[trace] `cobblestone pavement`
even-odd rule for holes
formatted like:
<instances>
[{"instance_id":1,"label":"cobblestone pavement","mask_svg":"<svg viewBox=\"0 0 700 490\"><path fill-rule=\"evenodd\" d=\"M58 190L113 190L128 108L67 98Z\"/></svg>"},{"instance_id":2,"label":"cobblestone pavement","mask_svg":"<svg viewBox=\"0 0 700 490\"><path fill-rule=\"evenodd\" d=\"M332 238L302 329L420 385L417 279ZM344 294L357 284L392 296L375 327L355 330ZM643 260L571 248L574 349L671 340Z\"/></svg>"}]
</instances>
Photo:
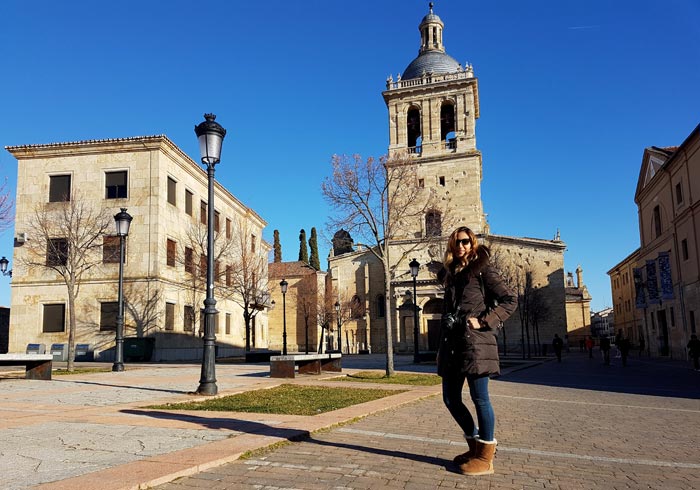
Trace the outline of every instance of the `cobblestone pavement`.
<instances>
[{"instance_id":1,"label":"cobblestone pavement","mask_svg":"<svg viewBox=\"0 0 700 490\"><path fill-rule=\"evenodd\" d=\"M465 444L439 397L435 396L364 418L354 423L315 433L307 440L293 443L159 486L158 490L221 489L365 489L385 488L408 489L479 488L510 489L700 489L700 373L694 372L685 363L633 358L625 369L613 358L613 366L604 366L598 358L590 360L583 354L569 353L561 364L551 361L532 368L511 373L491 382L492 399L497 417L496 433L499 443L494 476L466 477L456 473L451 458L465 450Z\"/></svg>"}]
</instances>

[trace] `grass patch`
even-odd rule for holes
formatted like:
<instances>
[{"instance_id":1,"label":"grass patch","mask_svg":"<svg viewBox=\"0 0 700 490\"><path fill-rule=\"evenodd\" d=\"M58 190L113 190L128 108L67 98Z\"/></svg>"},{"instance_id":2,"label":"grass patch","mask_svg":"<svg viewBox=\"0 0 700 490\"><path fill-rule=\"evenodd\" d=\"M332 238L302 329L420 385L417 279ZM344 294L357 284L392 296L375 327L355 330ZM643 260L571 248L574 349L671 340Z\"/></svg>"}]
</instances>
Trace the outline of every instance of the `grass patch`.
<instances>
[{"instance_id":1,"label":"grass patch","mask_svg":"<svg viewBox=\"0 0 700 490\"><path fill-rule=\"evenodd\" d=\"M67 371L69 370L60 368L58 369L54 369L52 372L53 375L68 375L79 374L94 373L111 372L111 368L104 368L76 368L72 371Z\"/></svg>"},{"instance_id":2,"label":"grass patch","mask_svg":"<svg viewBox=\"0 0 700 490\"><path fill-rule=\"evenodd\" d=\"M362 371L355 374L337 378L333 378L332 381L350 381L357 382L380 383L420 386L431 386L441 384L442 380L439 376L432 374L402 373L396 373L390 377L386 377L385 373L381 372L366 371Z\"/></svg>"},{"instance_id":3,"label":"grass patch","mask_svg":"<svg viewBox=\"0 0 700 490\"><path fill-rule=\"evenodd\" d=\"M283 414L296 415L314 415L370 401L403 392L404 390L359 389L351 388L335 388L285 384L269 389L265 389L242 393L203 401L165 404L146 407L151 409L223 411Z\"/></svg>"}]
</instances>

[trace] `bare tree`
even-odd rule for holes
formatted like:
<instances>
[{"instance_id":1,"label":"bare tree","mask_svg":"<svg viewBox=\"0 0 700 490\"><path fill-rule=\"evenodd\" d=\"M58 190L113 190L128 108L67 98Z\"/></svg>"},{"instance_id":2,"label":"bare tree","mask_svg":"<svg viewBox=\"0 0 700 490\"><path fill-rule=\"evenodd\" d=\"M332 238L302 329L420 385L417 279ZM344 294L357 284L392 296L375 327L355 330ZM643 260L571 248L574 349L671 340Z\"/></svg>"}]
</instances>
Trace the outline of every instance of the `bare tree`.
<instances>
[{"instance_id":1,"label":"bare tree","mask_svg":"<svg viewBox=\"0 0 700 490\"><path fill-rule=\"evenodd\" d=\"M7 177L0 186L0 231L3 231L7 229L12 225L13 219L13 210L14 202L11 196L11 192L7 186Z\"/></svg>"},{"instance_id":2,"label":"bare tree","mask_svg":"<svg viewBox=\"0 0 700 490\"><path fill-rule=\"evenodd\" d=\"M322 343L324 339L324 332L330 332L335 316L334 307L334 303L336 295L327 287L320 291L317 297L316 316L316 324L321 327L321 332L319 342L318 353L322 353Z\"/></svg>"},{"instance_id":3,"label":"bare tree","mask_svg":"<svg viewBox=\"0 0 700 490\"><path fill-rule=\"evenodd\" d=\"M186 301L192 310L185 309L185 325L191 327L192 335L203 334L203 325L197 312L201 309L206 296L207 276L207 262L208 232L206 223L192 223L181 238L177 249L166 250L167 261L184 267L185 274L179 276L177 285L185 291ZM232 239L227 237L215 228L214 243L215 254L214 261L215 266L214 277L214 285L221 290L227 275L230 271L225 265L229 259L234 244ZM165 247L171 247L168 243Z\"/></svg>"},{"instance_id":4,"label":"bare tree","mask_svg":"<svg viewBox=\"0 0 700 490\"><path fill-rule=\"evenodd\" d=\"M124 282L124 296L125 308L132 318L133 323L129 322L125 323L125 329L131 329L135 331L136 336L141 337L145 336L152 330L156 328L160 315L160 308L163 295L162 287L155 283L155 281L149 281L145 282Z\"/></svg>"},{"instance_id":5,"label":"bare tree","mask_svg":"<svg viewBox=\"0 0 700 490\"><path fill-rule=\"evenodd\" d=\"M59 203L48 203L38 205L28 223L33 240L26 242L28 253L24 262L27 267L44 269L58 274L66 285L68 298L69 329L67 370L73 371L75 357L76 315L76 300L79 295L82 281L86 273L102 263L102 255L103 237L113 225L113 219L106 210L94 210L92 205L78 193L74 193L70 201Z\"/></svg>"},{"instance_id":6,"label":"bare tree","mask_svg":"<svg viewBox=\"0 0 700 490\"><path fill-rule=\"evenodd\" d=\"M401 256L396 258L390 257L391 243L398 239L415 238L417 232L415 223L421 222L427 212L438 208L435 196L426 189L420 187L416 173L416 166L406 154L393 157L369 158L364 162L359 154L352 157L335 155L332 159L333 174L322 182L322 193L335 212L335 216L329 219L329 229L346 229L368 245L368 249L381 263L383 268L385 308L387 312L391 311L391 279L398 264L416 249L425 247L427 242L439 238L440 232L416 241L413 245L400 249ZM386 376L394 375L392 322L391 315L386 315Z\"/></svg>"},{"instance_id":7,"label":"bare tree","mask_svg":"<svg viewBox=\"0 0 700 490\"><path fill-rule=\"evenodd\" d=\"M245 351L251 351L251 335L253 323L256 316L268 306L270 294L269 290L267 268L267 257L259 250L260 244L256 242L254 234L245 220L241 219L237 223L237 227L228 254L232 267L226 271L224 285L221 289L223 296L229 298L241 306L245 325Z\"/></svg>"},{"instance_id":8,"label":"bare tree","mask_svg":"<svg viewBox=\"0 0 700 490\"><path fill-rule=\"evenodd\" d=\"M297 295L297 310L301 314L304 321L305 333L305 353L309 353L309 331L310 323L316 324L318 301L319 294L317 276L313 273L301 279L296 285Z\"/></svg>"}]
</instances>

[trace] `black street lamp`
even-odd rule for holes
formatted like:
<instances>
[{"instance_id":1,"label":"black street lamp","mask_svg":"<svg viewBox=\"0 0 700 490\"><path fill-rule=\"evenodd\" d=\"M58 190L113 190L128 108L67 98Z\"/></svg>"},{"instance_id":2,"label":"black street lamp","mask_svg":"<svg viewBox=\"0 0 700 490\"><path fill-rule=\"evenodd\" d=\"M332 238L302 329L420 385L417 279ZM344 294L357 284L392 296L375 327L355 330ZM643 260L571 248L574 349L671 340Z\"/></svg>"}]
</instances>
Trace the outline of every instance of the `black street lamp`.
<instances>
[{"instance_id":1,"label":"black street lamp","mask_svg":"<svg viewBox=\"0 0 700 490\"><path fill-rule=\"evenodd\" d=\"M418 314L418 310L416 288L417 275L418 275L420 266L419 262L414 258L409 264L410 270L413 280L414 326L414 363L420 363L419 346L419 333Z\"/></svg>"},{"instance_id":2,"label":"black street lamp","mask_svg":"<svg viewBox=\"0 0 700 490\"><path fill-rule=\"evenodd\" d=\"M9 260L4 256L3 255L1 259L0 257L0 272L3 276L7 276L12 277L12 269L8 270Z\"/></svg>"},{"instance_id":3,"label":"black street lamp","mask_svg":"<svg viewBox=\"0 0 700 490\"><path fill-rule=\"evenodd\" d=\"M123 356L124 332L124 311L123 288L123 270L125 250L124 244L129 232L130 224L132 220L132 216L128 214L126 208L121 208L120 212L114 215L116 229L116 233L119 238L120 251L119 256L118 304L118 308L116 320L115 359L112 368L112 372L120 372L124 371Z\"/></svg>"},{"instance_id":4,"label":"black street lamp","mask_svg":"<svg viewBox=\"0 0 700 490\"><path fill-rule=\"evenodd\" d=\"M208 185L207 251L207 287L204 312L205 316L203 347L203 353L200 382L199 386L196 392L201 395L216 395L218 390L216 385L215 368L215 338L214 324L217 311L215 307L216 303L214 296L214 221L215 217L214 196L214 181L215 165L219 163L222 143L227 131L215 121L216 117L214 114L204 114L205 121L194 127L199 141L201 162L207 166Z\"/></svg>"},{"instance_id":5,"label":"black street lamp","mask_svg":"<svg viewBox=\"0 0 700 490\"><path fill-rule=\"evenodd\" d=\"M287 341L286 320L286 294L288 287L288 282L284 278L280 283L280 288L283 295L283 355L287 355Z\"/></svg>"},{"instance_id":6,"label":"black street lamp","mask_svg":"<svg viewBox=\"0 0 700 490\"><path fill-rule=\"evenodd\" d=\"M342 341L341 324L340 309L340 305L338 301L336 301L335 305L337 323L338 331L338 348L340 353L342 354Z\"/></svg>"}]
</instances>

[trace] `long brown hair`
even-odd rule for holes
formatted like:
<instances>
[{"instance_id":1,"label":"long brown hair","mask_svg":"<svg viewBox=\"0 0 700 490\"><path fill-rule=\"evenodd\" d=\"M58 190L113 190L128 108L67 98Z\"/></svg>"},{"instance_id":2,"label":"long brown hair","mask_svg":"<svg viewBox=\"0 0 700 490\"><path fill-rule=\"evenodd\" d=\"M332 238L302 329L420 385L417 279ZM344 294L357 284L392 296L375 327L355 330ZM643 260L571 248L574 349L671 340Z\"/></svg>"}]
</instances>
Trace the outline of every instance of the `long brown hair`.
<instances>
[{"instance_id":1,"label":"long brown hair","mask_svg":"<svg viewBox=\"0 0 700 490\"><path fill-rule=\"evenodd\" d=\"M473 231L469 227L462 226L452 232L448 239L448 245L445 254L443 264L446 270L452 271L453 262L455 262L458 247L457 244L457 235L462 232L466 233L470 240L471 244L471 249L465 256L459 259L460 263L454 265L454 271L457 272L466 266L469 262L477 257L479 245L477 238Z\"/></svg>"}]
</instances>

